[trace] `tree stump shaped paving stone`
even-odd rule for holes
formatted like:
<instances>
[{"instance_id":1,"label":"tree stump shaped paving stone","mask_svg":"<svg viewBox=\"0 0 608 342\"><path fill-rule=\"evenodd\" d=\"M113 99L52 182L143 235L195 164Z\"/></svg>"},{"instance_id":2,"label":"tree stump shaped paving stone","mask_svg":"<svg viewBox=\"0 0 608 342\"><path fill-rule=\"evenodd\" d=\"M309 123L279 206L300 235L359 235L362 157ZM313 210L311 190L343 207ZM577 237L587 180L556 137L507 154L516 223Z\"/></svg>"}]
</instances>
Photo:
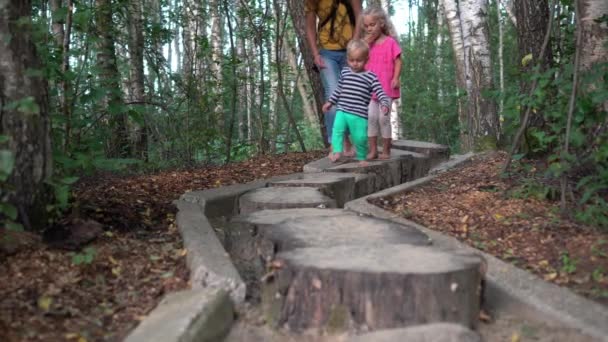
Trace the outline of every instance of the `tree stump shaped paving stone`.
<instances>
[{"instance_id":1,"label":"tree stump shaped paving stone","mask_svg":"<svg viewBox=\"0 0 608 342\"><path fill-rule=\"evenodd\" d=\"M354 174L338 173L310 173L302 175L304 178L273 182L269 183L269 186L276 187L310 187L317 188L325 195L336 200L336 207L343 207L345 203L354 199L355 197L355 178Z\"/></svg>"},{"instance_id":2,"label":"tree stump shaped paving stone","mask_svg":"<svg viewBox=\"0 0 608 342\"><path fill-rule=\"evenodd\" d=\"M475 328L479 312L480 259L477 255L454 254L429 247L406 245L386 244L382 245L358 245L317 248L300 248L278 254L273 264L279 266L272 280L262 284L262 303L268 320L275 325L296 332L308 330L333 332L353 329L357 331L369 331L402 327L433 322L452 322Z\"/></svg>"},{"instance_id":3,"label":"tree stump shaped paving stone","mask_svg":"<svg viewBox=\"0 0 608 342\"><path fill-rule=\"evenodd\" d=\"M336 208L336 201L322 194L318 189L310 187L300 187L296 189L292 188L271 187L269 188L262 188L250 191L246 193L239 198L239 213L250 213L258 210L269 209L304 208L313 208L315 207Z\"/></svg>"},{"instance_id":4,"label":"tree stump shaped paving stone","mask_svg":"<svg viewBox=\"0 0 608 342\"><path fill-rule=\"evenodd\" d=\"M448 146L426 142L410 140L397 140L392 142L392 147L395 149L410 151L420 153L430 157L432 166L433 166L443 161L448 160L450 155L450 151Z\"/></svg>"},{"instance_id":5,"label":"tree stump shaped paving stone","mask_svg":"<svg viewBox=\"0 0 608 342\"><path fill-rule=\"evenodd\" d=\"M479 334L467 328L457 324L451 323L434 323L430 324L426 324L397 329L382 330L348 338L348 342L400 342L404 341L427 342L482 342L481 338Z\"/></svg>"},{"instance_id":6,"label":"tree stump shaped paving stone","mask_svg":"<svg viewBox=\"0 0 608 342\"><path fill-rule=\"evenodd\" d=\"M226 249L230 254L235 265L248 285L249 297L258 298L258 281L265 274L267 264L274 258L276 253L307 247L329 247L341 245L372 245L395 244L430 245L430 240L427 235L414 228L406 226L385 220L363 216L348 211L335 209L306 209L264 210L245 215L240 215L231 219L226 237Z\"/></svg>"}]
</instances>

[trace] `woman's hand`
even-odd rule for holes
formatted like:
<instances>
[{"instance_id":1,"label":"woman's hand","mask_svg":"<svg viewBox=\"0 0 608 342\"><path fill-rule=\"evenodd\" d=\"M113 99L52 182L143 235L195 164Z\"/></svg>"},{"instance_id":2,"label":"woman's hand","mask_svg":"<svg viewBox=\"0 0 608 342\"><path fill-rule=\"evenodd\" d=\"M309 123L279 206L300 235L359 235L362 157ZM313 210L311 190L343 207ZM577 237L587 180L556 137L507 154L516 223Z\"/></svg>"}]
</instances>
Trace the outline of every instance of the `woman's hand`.
<instances>
[{"instance_id":1,"label":"woman's hand","mask_svg":"<svg viewBox=\"0 0 608 342\"><path fill-rule=\"evenodd\" d=\"M329 111L331 109L332 105L330 102L326 102L322 107L323 114L324 113L325 113Z\"/></svg>"},{"instance_id":2,"label":"woman's hand","mask_svg":"<svg viewBox=\"0 0 608 342\"><path fill-rule=\"evenodd\" d=\"M326 67L323 59L320 54L317 53L314 57L314 64L320 69L324 68Z\"/></svg>"}]
</instances>

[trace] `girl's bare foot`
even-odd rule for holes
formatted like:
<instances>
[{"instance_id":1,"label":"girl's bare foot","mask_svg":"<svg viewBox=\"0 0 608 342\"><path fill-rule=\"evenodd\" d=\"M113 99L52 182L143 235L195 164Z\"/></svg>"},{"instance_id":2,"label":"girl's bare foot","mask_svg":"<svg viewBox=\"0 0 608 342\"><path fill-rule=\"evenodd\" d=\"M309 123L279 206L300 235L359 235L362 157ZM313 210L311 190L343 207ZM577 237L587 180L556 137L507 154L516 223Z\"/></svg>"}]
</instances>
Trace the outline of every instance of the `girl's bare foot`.
<instances>
[{"instance_id":1,"label":"girl's bare foot","mask_svg":"<svg viewBox=\"0 0 608 342\"><path fill-rule=\"evenodd\" d=\"M339 157L340 159L341 153L333 153L329 155L329 159L333 162L334 162L338 161Z\"/></svg>"},{"instance_id":2,"label":"girl's bare foot","mask_svg":"<svg viewBox=\"0 0 608 342\"><path fill-rule=\"evenodd\" d=\"M373 160L377 158L378 158L377 152L373 151L375 152L369 152L366 157L367 160Z\"/></svg>"},{"instance_id":3,"label":"girl's bare foot","mask_svg":"<svg viewBox=\"0 0 608 342\"><path fill-rule=\"evenodd\" d=\"M390 154L382 153L381 153L378 158L379 159L385 160L390 159Z\"/></svg>"},{"instance_id":4,"label":"girl's bare foot","mask_svg":"<svg viewBox=\"0 0 608 342\"><path fill-rule=\"evenodd\" d=\"M360 162L359 160L358 166L363 167L369 166L369 163L366 161L365 160L361 160Z\"/></svg>"},{"instance_id":5,"label":"girl's bare foot","mask_svg":"<svg viewBox=\"0 0 608 342\"><path fill-rule=\"evenodd\" d=\"M351 147L350 149L345 149L344 153L342 154L346 157L353 157L355 156L355 152L354 148Z\"/></svg>"}]
</instances>

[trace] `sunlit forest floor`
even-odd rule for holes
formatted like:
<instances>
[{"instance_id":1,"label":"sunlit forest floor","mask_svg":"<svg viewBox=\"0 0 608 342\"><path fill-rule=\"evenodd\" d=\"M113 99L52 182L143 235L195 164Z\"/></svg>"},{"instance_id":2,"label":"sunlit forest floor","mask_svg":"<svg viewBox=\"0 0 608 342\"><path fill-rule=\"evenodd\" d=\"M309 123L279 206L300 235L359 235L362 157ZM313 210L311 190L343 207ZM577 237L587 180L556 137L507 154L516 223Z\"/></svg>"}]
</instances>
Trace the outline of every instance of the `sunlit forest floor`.
<instances>
[{"instance_id":1,"label":"sunlit forest floor","mask_svg":"<svg viewBox=\"0 0 608 342\"><path fill-rule=\"evenodd\" d=\"M21 247L13 254L0 256L0 341L120 341L158 303L165 293L188 287L188 272L184 262L186 254L175 224L175 207L170 203L186 191L212 188L301 171L303 165L326 155L325 151L258 157L248 161L222 166L167 171L148 175L95 177L83 180L75 190L76 211L61 222L66 228L98 222L103 229L99 236L84 249L74 250L68 239L44 240L28 233L19 237ZM516 172L509 178L500 177L498 170L505 157L502 152L478 157L471 164L439 176L436 181L411 193L378 201L379 205L436 230L440 230L478 248L532 272L547 280L569 288L604 305L608 303L608 232L581 225L559 215L557 202L536 198L531 190L522 191L524 175Z\"/></svg>"}]
</instances>

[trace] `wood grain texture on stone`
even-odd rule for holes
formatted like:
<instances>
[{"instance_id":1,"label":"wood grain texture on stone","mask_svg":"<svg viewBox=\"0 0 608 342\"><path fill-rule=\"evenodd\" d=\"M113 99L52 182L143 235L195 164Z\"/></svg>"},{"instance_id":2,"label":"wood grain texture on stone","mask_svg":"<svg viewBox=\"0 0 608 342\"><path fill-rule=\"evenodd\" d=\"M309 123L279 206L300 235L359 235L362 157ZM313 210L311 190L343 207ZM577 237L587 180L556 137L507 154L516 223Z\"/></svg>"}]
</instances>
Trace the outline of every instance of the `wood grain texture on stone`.
<instances>
[{"instance_id":1,"label":"wood grain texture on stone","mask_svg":"<svg viewBox=\"0 0 608 342\"><path fill-rule=\"evenodd\" d=\"M230 223L226 235L226 241L225 246L239 272L245 279L248 285L250 297L257 297L257 282L266 271L266 264L273 259L276 253L304 247L329 247L341 245L369 245L396 244L429 245L430 241L427 235L416 229L402 225L386 220L362 216L349 211L334 209L306 209L265 210L235 217Z\"/></svg>"},{"instance_id":2,"label":"wood grain texture on stone","mask_svg":"<svg viewBox=\"0 0 608 342\"><path fill-rule=\"evenodd\" d=\"M313 208L318 207L335 208L336 204L335 200L324 195L317 188L307 187L290 188L272 187L270 188L262 188L250 191L242 195L239 199L239 211L241 214L246 213L250 213L258 210L269 209L304 208Z\"/></svg>"},{"instance_id":3,"label":"wood grain texture on stone","mask_svg":"<svg viewBox=\"0 0 608 342\"><path fill-rule=\"evenodd\" d=\"M345 203L355 198L355 179L354 174L336 173L310 173L308 174L303 174L302 179L296 179L273 182L269 183L269 186L274 187L307 187L318 188L320 192L336 201L336 207L343 207Z\"/></svg>"},{"instance_id":4,"label":"wood grain texture on stone","mask_svg":"<svg viewBox=\"0 0 608 342\"><path fill-rule=\"evenodd\" d=\"M453 254L428 247L386 244L371 246L362 245L319 248L301 248L278 254L273 264L280 265L273 279L262 285L262 301L267 318L275 325L297 332L309 330L334 332L354 329L366 331L403 327L432 322L453 322L469 327L475 327L479 311L480 257L473 255Z\"/></svg>"}]
</instances>

